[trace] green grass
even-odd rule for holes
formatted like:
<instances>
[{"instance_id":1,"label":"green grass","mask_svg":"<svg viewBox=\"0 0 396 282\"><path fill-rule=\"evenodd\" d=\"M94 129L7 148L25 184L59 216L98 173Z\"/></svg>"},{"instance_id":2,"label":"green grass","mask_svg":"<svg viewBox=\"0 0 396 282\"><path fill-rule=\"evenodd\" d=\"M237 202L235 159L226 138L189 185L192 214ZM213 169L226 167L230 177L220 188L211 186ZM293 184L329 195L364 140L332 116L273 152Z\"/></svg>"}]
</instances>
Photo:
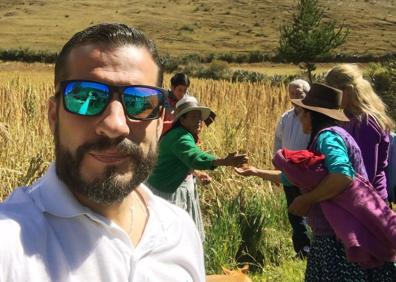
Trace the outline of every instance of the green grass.
<instances>
[{"instance_id":1,"label":"green grass","mask_svg":"<svg viewBox=\"0 0 396 282\"><path fill-rule=\"evenodd\" d=\"M239 194L230 200L218 199L209 207L205 208L206 229L205 254L205 261L207 274L221 273L222 266L232 269L248 264L250 276L256 281L303 281L305 266L305 261L294 259L295 254L292 247L290 226L287 219L286 205L283 193L279 191L272 193L264 190L257 186L255 191L243 186ZM251 185L250 181L246 179L246 184Z\"/></svg>"},{"instance_id":2,"label":"green grass","mask_svg":"<svg viewBox=\"0 0 396 282\"><path fill-rule=\"evenodd\" d=\"M306 260L291 259L289 260L284 260L280 265L276 266L267 266L261 274L256 274L252 276L253 281L262 282L266 281L271 282L299 282L304 281L304 273L306 265Z\"/></svg>"},{"instance_id":3,"label":"green grass","mask_svg":"<svg viewBox=\"0 0 396 282\"><path fill-rule=\"evenodd\" d=\"M252 64L230 64L230 68L233 70L237 70L237 69L250 71L262 73L269 76L278 75L297 75L301 73L301 69L296 65L291 64L273 63L256 63ZM323 73L330 69L330 68L334 66L334 63L323 63L317 64L317 68L313 73L319 74ZM364 66L367 64L362 64L360 65Z\"/></svg>"}]
</instances>

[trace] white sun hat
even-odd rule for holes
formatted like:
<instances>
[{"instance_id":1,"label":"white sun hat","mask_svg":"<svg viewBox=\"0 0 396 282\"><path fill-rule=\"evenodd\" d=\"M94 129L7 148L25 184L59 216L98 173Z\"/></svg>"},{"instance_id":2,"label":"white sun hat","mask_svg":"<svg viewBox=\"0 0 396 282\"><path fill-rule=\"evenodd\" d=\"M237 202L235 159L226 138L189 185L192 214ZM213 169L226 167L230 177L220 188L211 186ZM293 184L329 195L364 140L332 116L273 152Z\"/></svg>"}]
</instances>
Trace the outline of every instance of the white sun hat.
<instances>
[{"instance_id":1,"label":"white sun hat","mask_svg":"<svg viewBox=\"0 0 396 282\"><path fill-rule=\"evenodd\" d=\"M201 112L202 116L202 120L207 120L211 112L211 109L207 107L200 105L195 97L188 95L183 95L185 96L176 103L175 116L175 121L176 121L184 114L188 112L197 110Z\"/></svg>"}]
</instances>

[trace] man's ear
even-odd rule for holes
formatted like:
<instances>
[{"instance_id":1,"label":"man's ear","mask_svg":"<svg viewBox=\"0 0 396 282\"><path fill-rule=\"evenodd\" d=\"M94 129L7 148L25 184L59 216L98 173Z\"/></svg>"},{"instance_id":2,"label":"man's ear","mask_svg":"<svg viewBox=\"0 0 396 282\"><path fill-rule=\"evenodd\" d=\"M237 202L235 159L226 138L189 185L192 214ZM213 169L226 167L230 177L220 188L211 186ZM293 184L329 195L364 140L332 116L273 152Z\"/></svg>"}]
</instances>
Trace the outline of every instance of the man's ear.
<instances>
[{"instance_id":1,"label":"man's ear","mask_svg":"<svg viewBox=\"0 0 396 282\"><path fill-rule=\"evenodd\" d=\"M57 114L58 102L56 97L54 96L53 96L49 98L48 103L48 120L51 132L52 132L53 135L55 131L55 125L57 121L58 116Z\"/></svg>"}]
</instances>

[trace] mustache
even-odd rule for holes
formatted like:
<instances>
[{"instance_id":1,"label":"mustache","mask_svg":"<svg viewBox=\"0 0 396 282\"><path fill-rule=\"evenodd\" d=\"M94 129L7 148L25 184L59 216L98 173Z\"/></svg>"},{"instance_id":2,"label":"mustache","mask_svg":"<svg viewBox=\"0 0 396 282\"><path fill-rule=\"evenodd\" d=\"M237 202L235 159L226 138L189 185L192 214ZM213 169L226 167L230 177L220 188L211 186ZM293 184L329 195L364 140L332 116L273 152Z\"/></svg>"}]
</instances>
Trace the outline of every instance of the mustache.
<instances>
[{"instance_id":1,"label":"mustache","mask_svg":"<svg viewBox=\"0 0 396 282\"><path fill-rule=\"evenodd\" d=\"M107 137L102 137L92 142L87 142L80 146L78 148L76 152L76 158L79 162L87 152L92 151L103 151L109 149L115 149L120 153L128 155L131 157L142 156L142 150L138 144L126 138L122 137L114 139L106 138Z\"/></svg>"}]
</instances>

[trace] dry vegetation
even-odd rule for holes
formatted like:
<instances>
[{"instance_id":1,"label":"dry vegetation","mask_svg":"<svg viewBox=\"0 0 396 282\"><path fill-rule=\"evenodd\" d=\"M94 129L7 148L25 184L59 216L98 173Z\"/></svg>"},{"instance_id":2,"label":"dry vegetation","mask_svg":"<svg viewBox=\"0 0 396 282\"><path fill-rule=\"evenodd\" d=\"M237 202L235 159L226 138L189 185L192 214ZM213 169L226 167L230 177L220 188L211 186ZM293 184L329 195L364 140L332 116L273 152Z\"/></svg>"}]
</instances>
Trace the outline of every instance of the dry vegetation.
<instances>
[{"instance_id":1,"label":"dry vegetation","mask_svg":"<svg viewBox=\"0 0 396 282\"><path fill-rule=\"evenodd\" d=\"M17 186L30 183L43 172L53 157L53 145L47 121L47 99L53 92L51 66L18 64L20 71L15 70L13 64L0 64L2 71L0 71L0 138L2 146L0 153L0 181L2 188L0 195L0 199L6 195ZM260 166L270 166L274 127L277 119L288 105L285 96L285 88L272 88L268 85L243 83L235 84L229 82L193 79L191 93L197 96L199 100L213 108L218 116L216 122L203 133L203 146L218 155L223 156L232 151L247 151L251 158L251 162ZM216 198L218 193L232 195L229 190L236 190L241 179L229 170L217 170L214 174L216 181L212 186L217 189L207 189L206 198ZM255 179L253 187L259 181ZM169 77L165 77L165 81L169 81ZM29 66L25 71L23 66Z\"/></svg>"},{"instance_id":2,"label":"dry vegetation","mask_svg":"<svg viewBox=\"0 0 396 282\"><path fill-rule=\"evenodd\" d=\"M1 183L0 198L9 193L14 187L29 183L35 178L41 174L52 158L52 141L46 119L47 106L46 101L52 90L50 73L45 74L32 72L22 73L10 71L11 72L0 72L0 143L2 144L0 152L0 179Z\"/></svg>"},{"instance_id":3,"label":"dry vegetation","mask_svg":"<svg viewBox=\"0 0 396 282\"><path fill-rule=\"evenodd\" d=\"M177 0L148 0L142 1L120 0L109 1L95 0L60 1L54 0L16 1L0 0L0 22L1 48L27 48L38 50L58 51L61 46L72 34L86 26L102 22L122 22L139 27L155 39L162 53L169 53L173 55L192 53L231 52L242 52L252 50L258 50L268 53L273 52L277 46L279 34L279 28L283 21L289 19L295 10L296 0L271 1L267 0L193 0L189 1ZM351 34L347 42L340 51L350 53L362 54L366 53L381 54L395 51L396 23L396 0L320 0L321 5L328 8L327 17L336 19L351 28Z\"/></svg>"},{"instance_id":4,"label":"dry vegetation","mask_svg":"<svg viewBox=\"0 0 396 282\"><path fill-rule=\"evenodd\" d=\"M9 64L0 63L0 159L0 202L16 187L30 184L43 174L53 158L53 144L47 121L47 98L53 94L52 77L52 66L48 65ZM234 83L219 81L193 79L191 91L202 103L211 107L217 114L216 122L204 131L202 147L224 157L228 152L243 151L249 154L251 162L261 167L271 167L271 157L274 127L278 117L289 105L286 99L286 90L283 86L274 88L264 84ZM201 189L203 210L208 229L212 226L209 221L218 218L217 209L224 210L224 205L241 192L249 203L248 207L255 207L263 221L260 229L262 238L260 248L265 251L265 265L257 272L251 274L254 281L302 281L304 262L292 260L290 229L286 222L286 211L283 200L273 194L270 184L257 178L241 178L230 169L220 168L210 172L214 182L204 189ZM211 250L206 260L211 260L207 270L212 273L222 265L235 267L235 253L223 250L227 247L237 250L240 243L238 218L241 214L238 209L233 214L221 219L223 229L208 230L207 236L211 235L213 245L205 246ZM234 230L235 240L222 241L229 234L230 230ZM165 79L167 83L170 78L168 74Z\"/></svg>"}]
</instances>

